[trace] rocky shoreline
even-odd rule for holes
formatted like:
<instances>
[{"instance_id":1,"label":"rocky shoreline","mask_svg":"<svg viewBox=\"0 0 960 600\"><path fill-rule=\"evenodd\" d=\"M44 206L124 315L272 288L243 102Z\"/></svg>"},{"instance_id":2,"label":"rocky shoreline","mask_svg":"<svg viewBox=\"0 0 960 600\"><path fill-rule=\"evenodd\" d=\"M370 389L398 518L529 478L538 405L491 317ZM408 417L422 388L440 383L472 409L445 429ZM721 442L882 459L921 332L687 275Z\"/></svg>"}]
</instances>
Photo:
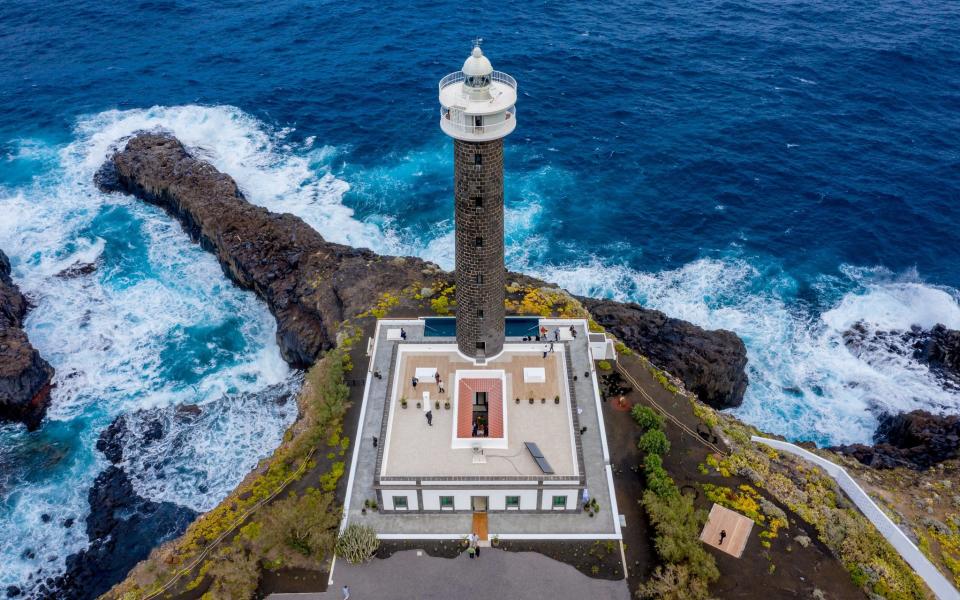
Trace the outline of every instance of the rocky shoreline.
<instances>
[{"instance_id":1,"label":"rocky shoreline","mask_svg":"<svg viewBox=\"0 0 960 600\"><path fill-rule=\"evenodd\" d=\"M233 179L202 160L194 158L175 137L161 133L140 133L129 140L124 149L109 158L95 178L101 190L126 192L164 208L177 218L189 235L217 257L227 276L242 287L252 290L266 301L278 324L277 338L284 359L296 368L308 366L334 344L338 324L365 311L385 292L395 294L415 283L426 281L452 283L452 275L419 258L381 256L369 250L330 243L297 216L273 213L246 201ZM745 345L730 331L708 331L635 304L582 299L601 325L609 325L627 344L642 347L650 360L677 375L707 403L720 408L740 405L747 382ZM548 287L548 283L520 274L510 273L510 280L532 287Z\"/></svg>"},{"instance_id":2,"label":"rocky shoreline","mask_svg":"<svg viewBox=\"0 0 960 600\"><path fill-rule=\"evenodd\" d=\"M31 432L39 427L49 404L54 370L50 365L31 344L22 326L29 307L28 302L11 279L11 265L6 255L0 250L0 421L10 421L23 422Z\"/></svg>"},{"instance_id":3,"label":"rocky shoreline","mask_svg":"<svg viewBox=\"0 0 960 600\"><path fill-rule=\"evenodd\" d=\"M127 425L127 417L122 415L113 421L109 427L101 432L96 446L111 464L98 475L88 494L90 513L85 520L86 533L90 544L86 549L67 557L65 572L58 577L46 579L37 586L36 593L40 598L96 598L107 591L140 561L146 558L154 547L183 533L199 514L194 510L169 502L156 502L147 500L135 492L130 476L123 467L124 438L132 434ZM163 435L162 427L157 420L150 420L143 438L147 444ZM177 410L189 415L200 409L188 406Z\"/></svg>"}]
</instances>

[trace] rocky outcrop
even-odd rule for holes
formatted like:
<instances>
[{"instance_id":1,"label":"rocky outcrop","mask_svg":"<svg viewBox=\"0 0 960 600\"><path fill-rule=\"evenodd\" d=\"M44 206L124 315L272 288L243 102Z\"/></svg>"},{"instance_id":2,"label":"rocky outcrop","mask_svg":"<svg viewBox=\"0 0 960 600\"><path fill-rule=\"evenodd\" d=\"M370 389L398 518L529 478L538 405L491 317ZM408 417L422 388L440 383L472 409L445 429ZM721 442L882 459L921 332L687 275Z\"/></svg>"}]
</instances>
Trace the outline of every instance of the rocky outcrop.
<instances>
[{"instance_id":1,"label":"rocky outcrop","mask_svg":"<svg viewBox=\"0 0 960 600\"><path fill-rule=\"evenodd\" d=\"M121 580L132 567L145 558L154 547L181 534L198 515L195 511L169 502L158 503L144 499L136 493L125 470L112 464L98 476L88 495L91 512L85 523L90 545L86 550L66 557L66 573L41 585L37 592L43 598L60 598L93 599L104 593L117 581Z\"/></svg>"},{"instance_id":2,"label":"rocky outcrop","mask_svg":"<svg viewBox=\"0 0 960 600\"><path fill-rule=\"evenodd\" d=\"M946 416L934 415L925 411L917 410L907 413L881 415L878 428L875 433L873 446L858 444L837 447L831 449L851 456L865 464L877 468L909 467L915 469L925 469L937 463L954 458L960 457L960 416Z\"/></svg>"},{"instance_id":3,"label":"rocky outcrop","mask_svg":"<svg viewBox=\"0 0 960 600\"><path fill-rule=\"evenodd\" d=\"M67 557L65 572L60 576L47 580L38 589L38 595L44 598L95 598L107 591L115 582L121 580L132 567L145 558L154 547L183 533L199 513L174 503L150 501L137 494L128 474L122 466L124 447L135 435L141 444L144 439L155 440L163 435L162 424L155 420L148 421L144 432L135 432L130 429L127 416L120 415L99 436L97 447L112 464L99 474L88 493L90 512L85 521L86 531L90 544L87 549Z\"/></svg>"},{"instance_id":4,"label":"rocky outcrop","mask_svg":"<svg viewBox=\"0 0 960 600\"><path fill-rule=\"evenodd\" d=\"M745 366L747 362L746 349L742 341L732 332L724 330L709 331L682 320L671 318L658 311L645 308L636 304L586 298L580 298L596 322L620 339L623 343L647 356L653 363L680 378L688 390L696 393L700 400L716 408L728 408L741 405L748 382Z\"/></svg>"},{"instance_id":5,"label":"rocky outcrop","mask_svg":"<svg viewBox=\"0 0 960 600\"><path fill-rule=\"evenodd\" d=\"M228 276L241 286L251 289L266 300L278 322L277 338L285 360L296 366L310 365L320 352L332 346L338 323L370 308L382 292L397 291L426 279L450 278L434 265L416 258L382 257L370 251L327 242L297 216L270 212L246 201L233 179L193 156L174 138L166 134L142 133L134 137L99 172L96 179L102 190L124 190L159 205L175 215L191 236L216 255ZM705 401L718 408L740 404L748 380L743 370L747 360L743 343L730 331L709 331L634 304L583 299L596 320L619 337L680 378ZM542 283L525 276L510 274L519 281Z\"/></svg>"},{"instance_id":6,"label":"rocky outcrop","mask_svg":"<svg viewBox=\"0 0 960 600\"><path fill-rule=\"evenodd\" d=\"M55 371L31 344L21 326L29 305L10 277L11 268L7 256L0 251L0 420L24 422L31 431L39 427L50 400L51 381Z\"/></svg>"},{"instance_id":7,"label":"rocky outcrop","mask_svg":"<svg viewBox=\"0 0 960 600\"><path fill-rule=\"evenodd\" d=\"M339 323L370 308L382 292L398 291L437 267L419 259L380 256L370 251L327 242L300 218L289 214L276 214L247 201L232 178L216 170L212 165L192 157L177 139L165 134L139 134L102 169L96 180L106 189L120 188L165 209L176 217L194 240L216 255L226 275L240 286L254 291L265 300L278 323L277 340L284 360L297 367L309 367L324 350L332 348Z\"/></svg>"},{"instance_id":8,"label":"rocky outcrop","mask_svg":"<svg viewBox=\"0 0 960 600\"><path fill-rule=\"evenodd\" d=\"M915 326L907 330L875 330L862 321L856 323L843 333L844 344L854 355L869 363L881 362L890 355L904 356L926 365L937 377L943 387L949 390L960 390L960 331L952 330L939 323L928 330Z\"/></svg>"}]
</instances>

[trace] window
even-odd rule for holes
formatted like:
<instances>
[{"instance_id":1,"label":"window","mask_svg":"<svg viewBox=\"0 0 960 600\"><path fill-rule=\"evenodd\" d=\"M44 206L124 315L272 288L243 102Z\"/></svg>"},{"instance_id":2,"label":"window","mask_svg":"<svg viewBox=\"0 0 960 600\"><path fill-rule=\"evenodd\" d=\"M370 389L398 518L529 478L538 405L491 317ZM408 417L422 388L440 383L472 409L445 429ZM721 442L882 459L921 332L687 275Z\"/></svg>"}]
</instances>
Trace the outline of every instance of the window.
<instances>
[{"instance_id":1,"label":"window","mask_svg":"<svg viewBox=\"0 0 960 600\"><path fill-rule=\"evenodd\" d=\"M477 274L475 279L475 283L479 284L483 284L483 274Z\"/></svg>"},{"instance_id":2,"label":"window","mask_svg":"<svg viewBox=\"0 0 960 600\"><path fill-rule=\"evenodd\" d=\"M479 319L483 319L484 315L484 313L482 309L478 309L477 314L477 315Z\"/></svg>"},{"instance_id":3,"label":"window","mask_svg":"<svg viewBox=\"0 0 960 600\"><path fill-rule=\"evenodd\" d=\"M407 496L393 496L393 506L394 510L407 510L408 506L408 500Z\"/></svg>"},{"instance_id":4,"label":"window","mask_svg":"<svg viewBox=\"0 0 960 600\"><path fill-rule=\"evenodd\" d=\"M475 198L474 196L475 207L478 208L482 208L483 206L483 200L482 196L476 196Z\"/></svg>"},{"instance_id":5,"label":"window","mask_svg":"<svg viewBox=\"0 0 960 600\"><path fill-rule=\"evenodd\" d=\"M475 243L476 247L482 247L483 245L483 237L481 236L477 236L475 240Z\"/></svg>"},{"instance_id":6,"label":"window","mask_svg":"<svg viewBox=\"0 0 960 600\"><path fill-rule=\"evenodd\" d=\"M520 504L520 496L506 496L506 510L519 510Z\"/></svg>"},{"instance_id":7,"label":"window","mask_svg":"<svg viewBox=\"0 0 960 600\"><path fill-rule=\"evenodd\" d=\"M553 509L567 509L567 495L562 495L558 496L556 495L552 497L552 505Z\"/></svg>"},{"instance_id":8,"label":"window","mask_svg":"<svg viewBox=\"0 0 960 600\"><path fill-rule=\"evenodd\" d=\"M476 127L482 127L482 116L477 115L474 120ZM482 165L482 154L475 154L475 165Z\"/></svg>"},{"instance_id":9,"label":"window","mask_svg":"<svg viewBox=\"0 0 960 600\"><path fill-rule=\"evenodd\" d=\"M481 341L477 341L479 342L476 342L476 348L479 350L485 350L485 342Z\"/></svg>"},{"instance_id":10,"label":"window","mask_svg":"<svg viewBox=\"0 0 960 600\"><path fill-rule=\"evenodd\" d=\"M454 510L454 500L453 496L440 496L439 498L440 502L440 506L441 510Z\"/></svg>"}]
</instances>

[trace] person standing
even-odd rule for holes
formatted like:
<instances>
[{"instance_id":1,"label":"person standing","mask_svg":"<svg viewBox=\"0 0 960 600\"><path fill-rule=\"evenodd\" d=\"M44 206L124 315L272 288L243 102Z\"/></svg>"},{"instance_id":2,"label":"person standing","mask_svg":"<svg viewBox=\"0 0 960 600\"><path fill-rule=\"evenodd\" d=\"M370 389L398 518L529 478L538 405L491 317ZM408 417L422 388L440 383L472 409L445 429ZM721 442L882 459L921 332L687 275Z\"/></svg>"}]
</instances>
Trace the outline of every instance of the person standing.
<instances>
[{"instance_id":1,"label":"person standing","mask_svg":"<svg viewBox=\"0 0 960 600\"><path fill-rule=\"evenodd\" d=\"M569 329L571 336L574 339L576 339L577 334L575 329L573 325L571 325Z\"/></svg>"},{"instance_id":2,"label":"person standing","mask_svg":"<svg viewBox=\"0 0 960 600\"><path fill-rule=\"evenodd\" d=\"M342 599L345 600L349 600L350 596L349 586L345 585L342 588Z\"/></svg>"},{"instance_id":3,"label":"person standing","mask_svg":"<svg viewBox=\"0 0 960 600\"><path fill-rule=\"evenodd\" d=\"M721 530L720 535L719 545L723 545L722 544L727 534L725 530Z\"/></svg>"},{"instance_id":4,"label":"person standing","mask_svg":"<svg viewBox=\"0 0 960 600\"><path fill-rule=\"evenodd\" d=\"M550 342L549 346L549 350L548 350L550 353L554 352L554 342Z\"/></svg>"},{"instance_id":5,"label":"person standing","mask_svg":"<svg viewBox=\"0 0 960 600\"><path fill-rule=\"evenodd\" d=\"M438 370L435 373L435 381L437 385L440 385L441 381L441 377Z\"/></svg>"},{"instance_id":6,"label":"person standing","mask_svg":"<svg viewBox=\"0 0 960 600\"><path fill-rule=\"evenodd\" d=\"M438 390L439 394L443 394L445 392L442 381L438 381Z\"/></svg>"},{"instance_id":7,"label":"person standing","mask_svg":"<svg viewBox=\"0 0 960 600\"><path fill-rule=\"evenodd\" d=\"M404 329L402 327L400 330L400 336L402 340L406 340L407 336L407 335Z\"/></svg>"},{"instance_id":8,"label":"person standing","mask_svg":"<svg viewBox=\"0 0 960 600\"><path fill-rule=\"evenodd\" d=\"M428 409L425 415L428 426L432 426L432 410Z\"/></svg>"},{"instance_id":9,"label":"person standing","mask_svg":"<svg viewBox=\"0 0 960 600\"><path fill-rule=\"evenodd\" d=\"M412 379L412 385L415 390L416 388L418 383L418 379L415 375Z\"/></svg>"},{"instance_id":10,"label":"person standing","mask_svg":"<svg viewBox=\"0 0 960 600\"><path fill-rule=\"evenodd\" d=\"M560 332L559 328L556 328L554 331L554 341L559 341Z\"/></svg>"}]
</instances>

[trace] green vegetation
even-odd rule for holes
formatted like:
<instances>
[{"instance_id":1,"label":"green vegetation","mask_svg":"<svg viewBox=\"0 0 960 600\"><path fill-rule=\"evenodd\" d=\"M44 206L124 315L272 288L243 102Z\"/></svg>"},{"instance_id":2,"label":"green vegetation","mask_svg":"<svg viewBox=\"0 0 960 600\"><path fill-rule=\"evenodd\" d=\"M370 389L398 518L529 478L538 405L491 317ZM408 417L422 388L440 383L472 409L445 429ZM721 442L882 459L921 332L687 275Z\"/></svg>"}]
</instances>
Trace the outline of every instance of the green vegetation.
<instances>
[{"instance_id":1,"label":"green vegetation","mask_svg":"<svg viewBox=\"0 0 960 600\"><path fill-rule=\"evenodd\" d=\"M371 559L381 543L374 530L370 526L350 523L336 542L336 553L350 563L355 564L361 563Z\"/></svg>"},{"instance_id":2,"label":"green vegetation","mask_svg":"<svg viewBox=\"0 0 960 600\"><path fill-rule=\"evenodd\" d=\"M727 457L709 456L706 462L708 466L724 476L738 475L749 480L754 486L741 486L736 490L713 486L703 486L710 499L744 513L760 523L767 522L767 529L760 534L762 545L767 546L785 521L763 502L773 505L759 496L753 488L761 487L772 497L815 528L819 538L833 553L850 574L852 579L868 596L901 599L919 599L925 597L925 585L869 521L848 501L829 476L801 459L781 454L770 448L750 442L750 436L755 430L694 400L694 411L707 423L715 423L727 439L732 453Z\"/></svg>"},{"instance_id":3,"label":"green vegetation","mask_svg":"<svg viewBox=\"0 0 960 600\"><path fill-rule=\"evenodd\" d=\"M649 407L639 404L635 404L631 410L631 416L640 428L644 430L657 429L661 429L664 423L664 417Z\"/></svg>"},{"instance_id":4,"label":"green vegetation","mask_svg":"<svg viewBox=\"0 0 960 600\"><path fill-rule=\"evenodd\" d=\"M601 360L597 362L597 367L602 371L610 371L612 370L612 366L610 362L605 360Z\"/></svg>"},{"instance_id":5,"label":"green vegetation","mask_svg":"<svg viewBox=\"0 0 960 600\"><path fill-rule=\"evenodd\" d=\"M638 448L648 455L663 455L670 451L670 443L664 433L661 429L651 429L642 435L638 443Z\"/></svg>"},{"instance_id":6,"label":"green vegetation","mask_svg":"<svg viewBox=\"0 0 960 600\"><path fill-rule=\"evenodd\" d=\"M512 284L505 287L508 296L505 300L505 308L508 313L534 315L538 315L544 317L555 316L563 318L583 318L587 313L580 302L564 290L558 288L525 286Z\"/></svg>"},{"instance_id":7,"label":"green vegetation","mask_svg":"<svg viewBox=\"0 0 960 600\"><path fill-rule=\"evenodd\" d=\"M709 598L708 586L720 576L713 557L704 549L698 535L707 518L707 511L696 509L691 498L681 493L663 465L662 456L669 451L670 444L663 430L663 418L648 407L634 406L630 414L644 431L637 445L645 453L644 470L647 490L643 494L642 503L656 532L654 544L657 552L664 564L656 569L652 577L638 588L637 595L641 598L668 598L700 600Z\"/></svg>"}]
</instances>

